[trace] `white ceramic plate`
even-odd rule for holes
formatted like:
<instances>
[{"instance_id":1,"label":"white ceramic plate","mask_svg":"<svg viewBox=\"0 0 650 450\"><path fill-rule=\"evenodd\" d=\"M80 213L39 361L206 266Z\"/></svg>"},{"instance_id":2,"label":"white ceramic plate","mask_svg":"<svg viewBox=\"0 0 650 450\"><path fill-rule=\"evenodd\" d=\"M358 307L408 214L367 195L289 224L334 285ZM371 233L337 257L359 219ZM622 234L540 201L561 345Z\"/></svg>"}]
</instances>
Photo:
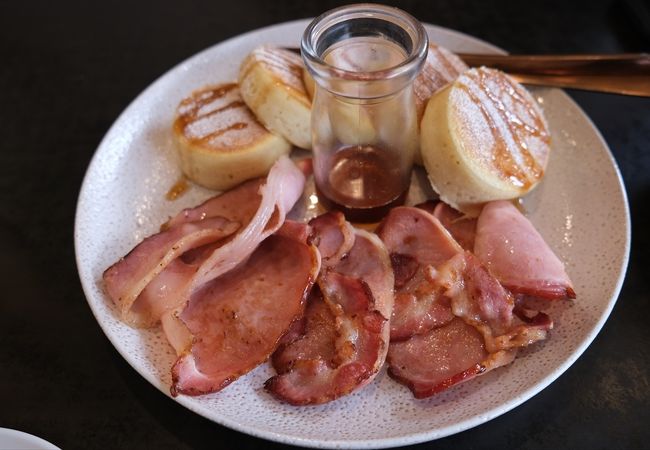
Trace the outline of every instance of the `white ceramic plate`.
<instances>
[{"instance_id":1,"label":"white ceramic plate","mask_svg":"<svg viewBox=\"0 0 650 450\"><path fill-rule=\"evenodd\" d=\"M15 450L60 450L58 447L38 437L21 431L5 428L0 428L0 449Z\"/></svg>"},{"instance_id":2,"label":"white ceramic plate","mask_svg":"<svg viewBox=\"0 0 650 450\"><path fill-rule=\"evenodd\" d=\"M551 314L556 324L549 340L521 353L515 363L427 400L415 400L407 389L381 372L373 384L343 399L319 407L291 407L275 401L261 387L273 371L264 364L219 393L196 398L179 396L176 402L220 424L256 436L287 443L315 447L352 447L375 448L409 444L435 439L479 425L514 408L546 387L574 362L597 335L617 299L627 265L630 239L629 211L622 181L613 158L598 131L574 102L559 89L536 89L533 93L545 111L553 135L553 150L545 179L525 202L529 216L565 264L579 296L572 305L559 305ZM157 231L160 224L183 207L194 205L212 193L195 187L175 202L165 201L165 194L179 177L170 129L176 106L183 97L206 84L235 80L240 60L258 44L271 43L295 47L308 21L303 20L267 27L222 42L181 63L153 83L120 116L101 143L87 171L78 202L75 235L77 264L84 291L97 321L118 351L146 379L168 396L173 351L160 330L134 330L122 323L102 290L101 273L146 236ZM500 52L495 47L466 35L428 25L430 39L455 51L476 52Z\"/></svg>"}]
</instances>

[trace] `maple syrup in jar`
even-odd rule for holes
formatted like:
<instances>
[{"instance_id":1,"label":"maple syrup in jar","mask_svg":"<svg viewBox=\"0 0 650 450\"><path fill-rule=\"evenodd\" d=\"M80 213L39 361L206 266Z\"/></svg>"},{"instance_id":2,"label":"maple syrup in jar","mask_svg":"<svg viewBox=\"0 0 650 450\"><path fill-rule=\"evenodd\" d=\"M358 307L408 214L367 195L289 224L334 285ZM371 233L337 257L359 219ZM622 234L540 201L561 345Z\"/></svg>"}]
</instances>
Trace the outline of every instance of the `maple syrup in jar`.
<instances>
[{"instance_id":1,"label":"maple syrup in jar","mask_svg":"<svg viewBox=\"0 0 650 450\"><path fill-rule=\"evenodd\" d=\"M311 121L314 173L319 199L328 206L342 210L350 221L376 222L393 206L404 202L409 187L414 154L418 147L418 127L412 83L424 63L428 47L426 32L418 21L406 13L395 8L370 4L359 4L335 9L320 16L307 27L301 43L301 51L306 65L315 82Z\"/></svg>"}]
</instances>

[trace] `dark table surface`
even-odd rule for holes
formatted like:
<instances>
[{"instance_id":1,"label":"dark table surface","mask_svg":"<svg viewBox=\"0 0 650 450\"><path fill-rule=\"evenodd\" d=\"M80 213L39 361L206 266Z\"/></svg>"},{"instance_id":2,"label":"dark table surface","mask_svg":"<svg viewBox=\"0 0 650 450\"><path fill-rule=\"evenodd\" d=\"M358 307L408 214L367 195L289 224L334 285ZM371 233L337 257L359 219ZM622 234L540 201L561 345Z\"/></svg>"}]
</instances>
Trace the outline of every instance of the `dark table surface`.
<instances>
[{"instance_id":1,"label":"dark table surface","mask_svg":"<svg viewBox=\"0 0 650 450\"><path fill-rule=\"evenodd\" d=\"M330 0L270 2L249 0L190 2L78 2L0 1L0 223L0 271L2 294L0 305L0 426L22 430L44 438L65 449L122 448L278 448L283 447L216 425L173 402L140 377L115 350L94 319L81 290L74 259L73 224L76 200L86 166L105 132L130 101L152 81L181 60L226 38L273 23L312 16L339 4ZM589 448L641 448L650 446L650 306L649 257L650 161L650 100L593 93L569 92L603 133L622 172L630 201L633 233L631 257L627 276L617 304L602 331L580 359L552 385L516 409L481 426L416 448ZM636 28L640 13L630 13L626 2L604 0L590 2L552 1L496 2L439 0L435 2L415 1L393 2L422 20L480 37L511 52L621 52L650 50L648 35Z\"/></svg>"}]
</instances>

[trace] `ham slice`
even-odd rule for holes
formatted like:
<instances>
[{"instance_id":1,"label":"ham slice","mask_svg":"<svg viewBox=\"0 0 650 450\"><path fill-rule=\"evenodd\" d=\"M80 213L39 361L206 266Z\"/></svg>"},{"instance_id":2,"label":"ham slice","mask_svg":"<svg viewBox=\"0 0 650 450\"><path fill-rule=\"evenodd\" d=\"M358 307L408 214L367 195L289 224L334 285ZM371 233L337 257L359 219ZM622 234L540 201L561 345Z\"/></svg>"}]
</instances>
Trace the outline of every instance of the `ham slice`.
<instances>
[{"instance_id":1,"label":"ham slice","mask_svg":"<svg viewBox=\"0 0 650 450\"><path fill-rule=\"evenodd\" d=\"M436 268L463 250L435 217L421 209L410 207L399 207L393 209L379 226L378 233L390 253L395 275L395 305L391 320L391 341L405 340L416 334L426 333L433 328L443 325L453 319L449 300L442 295L442 289L435 282Z\"/></svg>"},{"instance_id":2,"label":"ham slice","mask_svg":"<svg viewBox=\"0 0 650 450\"><path fill-rule=\"evenodd\" d=\"M302 316L305 300L320 268L320 257L315 247L280 233L264 240L244 263L204 285L194 293L179 317L192 338L185 341L186 345L177 361L172 368L172 395L196 395L219 391L238 378L268 359L291 324ZM292 229L296 229L297 224L291 224ZM183 339L176 341L177 347Z\"/></svg>"},{"instance_id":3,"label":"ham slice","mask_svg":"<svg viewBox=\"0 0 650 450\"><path fill-rule=\"evenodd\" d=\"M264 387L277 398L294 405L321 404L338 398L364 386L374 378L385 360L389 336L388 319L391 313L393 301L392 287L394 282L388 254L384 246L376 236L361 230L356 230L354 244L348 254L336 264L322 271L317 282L321 291L312 293L301 332L295 332L292 341L287 342L274 354L273 363L278 374L267 381ZM327 227L340 227L335 221L330 221L331 217L326 219ZM322 240L323 245L330 246Z\"/></svg>"},{"instance_id":4,"label":"ham slice","mask_svg":"<svg viewBox=\"0 0 650 450\"><path fill-rule=\"evenodd\" d=\"M420 263L435 266L444 262L462 249L438 220L419 208L411 207L398 207L393 208L378 227L377 233L386 246L390 254L408 255Z\"/></svg>"},{"instance_id":5,"label":"ham slice","mask_svg":"<svg viewBox=\"0 0 650 450\"><path fill-rule=\"evenodd\" d=\"M266 178L257 178L243 183L234 188L224 192L207 200L201 204L192 208L187 208L183 210L163 225L163 229L169 227L184 223L198 222L207 218L216 217L221 217L241 223L248 224L257 211L262 198L260 193L260 189L264 184Z\"/></svg>"},{"instance_id":6,"label":"ham slice","mask_svg":"<svg viewBox=\"0 0 650 450\"><path fill-rule=\"evenodd\" d=\"M495 201L485 205L478 219L474 251L477 257L483 261L491 272L503 285L514 293L547 299L556 299L575 298L575 291L562 263L546 243L543 238L528 219L519 212L515 206L506 201Z\"/></svg>"}]
</instances>

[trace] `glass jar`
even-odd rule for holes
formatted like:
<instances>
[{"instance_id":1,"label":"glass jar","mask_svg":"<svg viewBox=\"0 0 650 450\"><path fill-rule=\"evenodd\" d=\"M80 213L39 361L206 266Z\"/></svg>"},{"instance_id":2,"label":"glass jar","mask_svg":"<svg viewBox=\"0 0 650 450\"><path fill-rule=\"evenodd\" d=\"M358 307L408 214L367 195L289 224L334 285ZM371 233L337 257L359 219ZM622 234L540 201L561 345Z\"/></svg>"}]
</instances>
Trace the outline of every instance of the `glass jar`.
<instances>
[{"instance_id":1,"label":"glass jar","mask_svg":"<svg viewBox=\"0 0 650 450\"><path fill-rule=\"evenodd\" d=\"M349 220L367 222L377 221L393 206L403 202L408 192L414 155L419 146L417 117L412 83L422 67L428 50L428 38L423 26L412 16L396 8L372 4L357 4L334 9L319 16L307 28L301 41L301 52L307 68L315 82L311 120L314 175L320 201L331 207L343 210Z\"/></svg>"}]
</instances>

